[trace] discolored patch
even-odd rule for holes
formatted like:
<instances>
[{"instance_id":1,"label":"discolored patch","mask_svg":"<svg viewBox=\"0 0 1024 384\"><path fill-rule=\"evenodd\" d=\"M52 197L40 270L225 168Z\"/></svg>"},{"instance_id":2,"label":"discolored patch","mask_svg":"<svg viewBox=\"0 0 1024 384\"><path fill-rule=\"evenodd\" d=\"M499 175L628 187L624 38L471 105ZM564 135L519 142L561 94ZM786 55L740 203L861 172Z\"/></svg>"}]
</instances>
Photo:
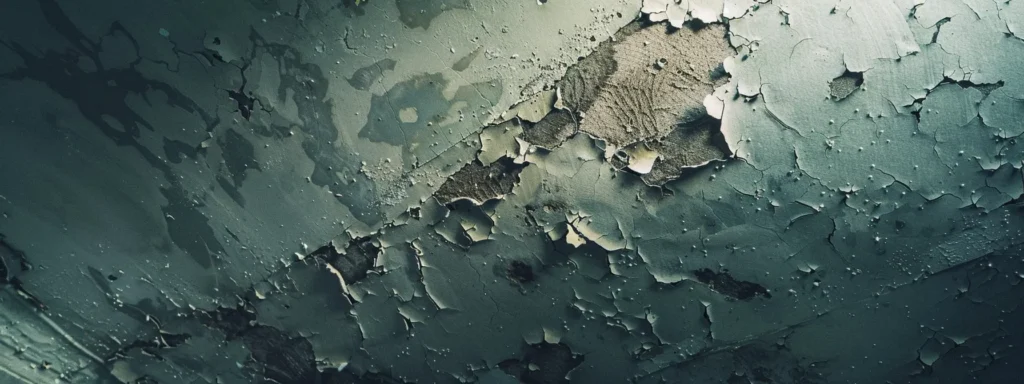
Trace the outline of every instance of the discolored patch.
<instances>
[{"instance_id":1,"label":"discolored patch","mask_svg":"<svg viewBox=\"0 0 1024 384\"><path fill-rule=\"evenodd\" d=\"M354 88L360 90L367 90L383 76L385 72L394 70L397 62L391 59L383 59L364 67L360 68L355 71L352 76L345 80Z\"/></svg>"},{"instance_id":2,"label":"discolored patch","mask_svg":"<svg viewBox=\"0 0 1024 384\"><path fill-rule=\"evenodd\" d=\"M511 280L518 283L528 283L535 280L535 275L532 266L520 260L515 260L508 263L507 268L507 277Z\"/></svg>"},{"instance_id":3,"label":"discolored patch","mask_svg":"<svg viewBox=\"0 0 1024 384\"><path fill-rule=\"evenodd\" d=\"M568 383L567 375L584 361L584 356L576 354L566 345L561 343L554 344L545 342L526 346L523 353L523 358L506 360L499 363L498 367L508 374L518 379L521 383L532 384L545 384Z\"/></svg>"},{"instance_id":4,"label":"discolored patch","mask_svg":"<svg viewBox=\"0 0 1024 384\"><path fill-rule=\"evenodd\" d=\"M465 56L461 58L452 65L452 69L457 72L461 72L467 69L472 63L479 55L482 52L483 46L477 48Z\"/></svg>"},{"instance_id":5,"label":"discolored patch","mask_svg":"<svg viewBox=\"0 0 1024 384\"><path fill-rule=\"evenodd\" d=\"M441 74L422 74L399 83L382 95L374 95L371 99L371 104L366 123L359 132L359 136L374 142L385 143L403 148L403 163L406 169L411 169L430 160L475 132L483 125L482 119L488 108L500 98L502 89L500 81L496 80L488 82L459 86L451 93L449 80ZM411 111L416 112L413 120Z\"/></svg>"},{"instance_id":6,"label":"discolored patch","mask_svg":"<svg viewBox=\"0 0 1024 384\"><path fill-rule=\"evenodd\" d=\"M443 13L455 9L470 9L470 5L468 0L433 0L429 1L415 0L395 0L400 14L399 18L404 25L409 28L419 28L428 29L435 18L439 16Z\"/></svg>"},{"instance_id":7,"label":"discolored patch","mask_svg":"<svg viewBox=\"0 0 1024 384\"><path fill-rule=\"evenodd\" d=\"M217 141L222 153L224 167L223 174L217 177L218 182L239 206L245 206L245 200L240 191L249 170L262 170L255 156L255 148L249 140L233 129L228 129Z\"/></svg>"}]
</instances>

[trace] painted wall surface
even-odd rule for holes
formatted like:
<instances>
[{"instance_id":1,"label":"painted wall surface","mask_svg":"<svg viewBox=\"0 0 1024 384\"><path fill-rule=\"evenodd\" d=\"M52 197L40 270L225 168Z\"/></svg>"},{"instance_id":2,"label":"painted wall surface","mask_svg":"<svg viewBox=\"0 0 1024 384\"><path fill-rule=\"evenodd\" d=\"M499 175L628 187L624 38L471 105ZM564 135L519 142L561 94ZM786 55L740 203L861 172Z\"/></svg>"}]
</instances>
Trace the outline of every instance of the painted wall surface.
<instances>
[{"instance_id":1,"label":"painted wall surface","mask_svg":"<svg viewBox=\"0 0 1024 384\"><path fill-rule=\"evenodd\" d=\"M1024 141L1024 0L175 0L0 0L0 383L970 383L1015 383L1024 357Z\"/></svg>"}]
</instances>

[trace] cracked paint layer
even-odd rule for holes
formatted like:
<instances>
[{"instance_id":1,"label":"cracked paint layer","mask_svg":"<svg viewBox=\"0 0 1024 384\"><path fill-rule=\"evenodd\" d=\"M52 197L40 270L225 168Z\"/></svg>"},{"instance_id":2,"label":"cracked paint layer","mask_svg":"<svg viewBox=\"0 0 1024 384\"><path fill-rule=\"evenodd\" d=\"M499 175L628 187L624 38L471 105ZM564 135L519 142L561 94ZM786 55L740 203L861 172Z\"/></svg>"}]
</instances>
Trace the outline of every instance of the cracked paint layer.
<instances>
[{"instance_id":1,"label":"cracked paint layer","mask_svg":"<svg viewBox=\"0 0 1024 384\"><path fill-rule=\"evenodd\" d=\"M742 383L1013 383L1020 360L1024 237L1024 127L1024 10L1020 1L572 0L501 2L474 0L225 1L200 4L36 0L0 13L0 261L0 383L493 383L711 382Z\"/></svg>"}]
</instances>

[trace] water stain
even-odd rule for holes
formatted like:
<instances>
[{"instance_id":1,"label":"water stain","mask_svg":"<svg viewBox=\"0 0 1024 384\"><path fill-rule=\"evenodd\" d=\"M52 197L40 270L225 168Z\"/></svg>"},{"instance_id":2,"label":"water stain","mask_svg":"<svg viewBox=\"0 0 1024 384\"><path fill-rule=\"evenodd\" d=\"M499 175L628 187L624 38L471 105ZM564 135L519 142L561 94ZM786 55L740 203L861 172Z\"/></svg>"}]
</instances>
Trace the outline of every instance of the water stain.
<instances>
[{"instance_id":1,"label":"water stain","mask_svg":"<svg viewBox=\"0 0 1024 384\"><path fill-rule=\"evenodd\" d=\"M314 185L330 188L345 187L348 193L335 195L335 199L348 208L356 218L369 225L377 224L383 217L377 195L377 186L359 171L360 160L356 154L339 145L339 132L333 121L334 106L327 94L329 79L318 65L304 61L303 56L296 48L285 44L271 43L253 30L248 37L255 48L248 60L252 61L266 53L277 60L282 74L277 93L282 100L290 93L298 112L300 123L286 127L282 124L253 125L253 131L267 137L282 138L301 131L304 137L301 146L305 155L315 166L309 178Z\"/></svg>"},{"instance_id":2,"label":"water stain","mask_svg":"<svg viewBox=\"0 0 1024 384\"><path fill-rule=\"evenodd\" d=\"M164 154L168 160L175 164L179 164L186 158L195 160L200 151L197 147L181 141L164 138L163 143Z\"/></svg>"},{"instance_id":3,"label":"water stain","mask_svg":"<svg viewBox=\"0 0 1024 384\"><path fill-rule=\"evenodd\" d=\"M199 210L204 205L199 198L190 198L180 186L162 188L161 192L168 201L167 205L161 208L166 220L168 235L175 244L193 258L197 263L205 268L210 268L221 263L220 257L226 252L209 222L209 218Z\"/></svg>"},{"instance_id":4,"label":"water stain","mask_svg":"<svg viewBox=\"0 0 1024 384\"><path fill-rule=\"evenodd\" d=\"M255 149L253 145L249 140L233 129L228 129L217 141L221 149L226 172L231 181L222 176L217 177L219 184L228 191L229 195L240 205L244 207L245 202L239 191L246 178L247 171L254 169L257 170L262 170L255 157Z\"/></svg>"},{"instance_id":5,"label":"water stain","mask_svg":"<svg viewBox=\"0 0 1024 384\"><path fill-rule=\"evenodd\" d=\"M116 145L134 150L144 162L156 170L168 185L160 190L169 202L162 208L165 213L169 236L175 244L203 266L210 267L214 264L214 255L224 251L207 219L198 209L202 204L198 198L190 198L170 165L139 140L144 130L157 135L161 134L156 127L132 108L128 101L131 96L144 96L149 92L159 92L166 96L166 106L201 117L207 131L211 131L221 122L171 84L148 78L131 66L124 68L109 68L102 59L102 44L86 37L70 19L54 0L40 0L38 4L46 22L75 49L58 51L48 50L36 54L37 50L27 48L15 42L3 42L7 47L23 60L25 66L4 74L0 78L17 81L30 80L41 82L54 92L75 104L83 117ZM135 50L136 62L140 61L137 42L122 25L114 21L106 34L123 36L131 42L128 46ZM93 63L87 70L78 64L82 61Z\"/></svg>"},{"instance_id":6,"label":"water stain","mask_svg":"<svg viewBox=\"0 0 1024 384\"><path fill-rule=\"evenodd\" d=\"M393 71L397 62L391 59L382 59L368 66L357 69L347 81L352 87L361 90L368 90L371 86L382 78L385 71Z\"/></svg>"},{"instance_id":7,"label":"water stain","mask_svg":"<svg viewBox=\"0 0 1024 384\"><path fill-rule=\"evenodd\" d=\"M505 360L498 364L499 368L506 373L518 379L522 383L539 384L569 383L568 374L584 361L584 356L573 352L566 344L559 343L553 344L547 342L526 346L523 351L523 358Z\"/></svg>"},{"instance_id":8,"label":"water stain","mask_svg":"<svg viewBox=\"0 0 1024 384\"><path fill-rule=\"evenodd\" d=\"M451 68L457 72L461 72L467 69L476 58L478 57L482 50L482 47L478 47L473 51L465 56L461 58L453 64Z\"/></svg>"},{"instance_id":9,"label":"water stain","mask_svg":"<svg viewBox=\"0 0 1024 384\"><path fill-rule=\"evenodd\" d=\"M384 94L373 96L367 122L358 135L372 141L404 147L405 168L408 170L428 161L477 130L483 125L481 115L500 98L502 87L498 80L486 83L478 83L459 87L451 98L445 95L450 83L441 73L419 75L397 84ZM416 111L416 120L403 119L403 110L408 111L410 107Z\"/></svg>"},{"instance_id":10,"label":"water stain","mask_svg":"<svg viewBox=\"0 0 1024 384\"><path fill-rule=\"evenodd\" d=\"M444 12L454 9L470 9L470 5L468 0L433 0L429 1L417 0L395 0L400 14L399 19L409 28L419 28L428 29L433 20Z\"/></svg>"}]
</instances>

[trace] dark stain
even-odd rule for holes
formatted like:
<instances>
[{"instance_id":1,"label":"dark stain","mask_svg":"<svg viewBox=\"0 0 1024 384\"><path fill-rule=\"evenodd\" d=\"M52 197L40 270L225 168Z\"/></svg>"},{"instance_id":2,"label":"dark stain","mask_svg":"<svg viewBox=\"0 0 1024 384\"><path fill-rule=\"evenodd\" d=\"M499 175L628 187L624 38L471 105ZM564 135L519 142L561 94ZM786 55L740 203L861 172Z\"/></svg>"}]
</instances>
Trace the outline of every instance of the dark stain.
<instances>
[{"instance_id":1,"label":"dark stain","mask_svg":"<svg viewBox=\"0 0 1024 384\"><path fill-rule=\"evenodd\" d=\"M507 277L514 282L522 284L531 282L535 280L535 276L531 265L519 260L513 260L508 264L506 274Z\"/></svg>"},{"instance_id":2,"label":"dark stain","mask_svg":"<svg viewBox=\"0 0 1024 384\"><path fill-rule=\"evenodd\" d=\"M223 331L228 341L240 339L246 346L250 353L251 360L245 363L258 372L262 372L264 383L294 384L307 383L317 383L320 374L316 367L312 345L307 339L300 337L292 337L280 329L256 323L256 311L247 303L234 308L220 307L213 311L199 313L198 318L203 325Z\"/></svg>"},{"instance_id":3,"label":"dark stain","mask_svg":"<svg viewBox=\"0 0 1024 384\"><path fill-rule=\"evenodd\" d=\"M8 242L5 235L0 232L0 289L6 285L10 285L18 295L30 305L40 310L46 310L47 306L43 303L35 296L26 290L22 282L18 277L20 273L28 271L32 269L25 253Z\"/></svg>"},{"instance_id":4,"label":"dark stain","mask_svg":"<svg viewBox=\"0 0 1024 384\"><path fill-rule=\"evenodd\" d=\"M383 77L385 71L393 71L397 62L391 59L382 59L368 66L357 69L347 81L353 88L361 90L367 90L375 83Z\"/></svg>"},{"instance_id":5,"label":"dark stain","mask_svg":"<svg viewBox=\"0 0 1024 384\"><path fill-rule=\"evenodd\" d=\"M253 133L261 137L277 139L280 140L292 136L294 132L293 133L292 127L272 123L267 125L259 124L250 124L249 127ZM298 129L297 125L295 128Z\"/></svg>"},{"instance_id":6,"label":"dark stain","mask_svg":"<svg viewBox=\"0 0 1024 384\"><path fill-rule=\"evenodd\" d=\"M451 68L455 71L461 72L467 69L471 64L479 55L481 52L483 47L478 47L473 51L465 56L461 58L453 64Z\"/></svg>"},{"instance_id":7,"label":"dark stain","mask_svg":"<svg viewBox=\"0 0 1024 384\"><path fill-rule=\"evenodd\" d=\"M253 169L263 171L255 157L255 149L253 144L249 140L233 129L228 129L224 133L217 141L222 150L222 154L224 162L230 181L222 176L217 176L217 181L240 206L245 207L245 201L239 190L246 178L247 171Z\"/></svg>"},{"instance_id":8,"label":"dark stain","mask_svg":"<svg viewBox=\"0 0 1024 384\"><path fill-rule=\"evenodd\" d=\"M245 198L244 197L236 186L226 177L222 175L217 175L215 179L227 195L240 206L244 208L246 204Z\"/></svg>"},{"instance_id":9,"label":"dark stain","mask_svg":"<svg viewBox=\"0 0 1024 384\"><path fill-rule=\"evenodd\" d=\"M725 81L729 74L724 67L724 63L719 63L711 72L709 75L710 80L714 82Z\"/></svg>"},{"instance_id":10,"label":"dark stain","mask_svg":"<svg viewBox=\"0 0 1024 384\"><path fill-rule=\"evenodd\" d=\"M170 320L175 319L178 315L177 311L150 298L144 298L134 303L128 302L118 296L121 294L112 287L112 283L120 279L112 274L105 274L95 267L89 266L87 268L89 276L99 289L106 295L108 303L114 310L127 316L141 324L152 324L156 326L154 335L158 336L164 332L160 329L163 320Z\"/></svg>"},{"instance_id":11,"label":"dark stain","mask_svg":"<svg viewBox=\"0 0 1024 384\"><path fill-rule=\"evenodd\" d=\"M469 0L396 0L396 4L399 11L399 20L409 28L419 28L428 29L432 21L444 12L454 9L470 9Z\"/></svg>"},{"instance_id":12,"label":"dark stain","mask_svg":"<svg viewBox=\"0 0 1024 384\"><path fill-rule=\"evenodd\" d=\"M234 340L240 337L255 324L256 318L256 312L250 305L244 304L236 307L220 307L211 311L199 312L197 315L198 320L205 326L221 330L228 341Z\"/></svg>"},{"instance_id":13,"label":"dark stain","mask_svg":"<svg viewBox=\"0 0 1024 384\"><path fill-rule=\"evenodd\" d=\"M477 108L494 104L500 98L502 87L498 80L459 87L452 99L447 99L443 93L450 83L442 74L423 74L396 84L383 95L374 95L371 99L371 107L367 117L367 122L358 135L371 141L390 144L403 147L405 170L413 169L435 157L448 147L439 145L449 145L464 138L449 136L454 132L476 132L479 128L478 123L472 118ZM417 120L413 122L403 122L398 114L404 108L416 108ZM458 116L450 116L456 103L466 105L457 111Z\"/></svg>"},{"instance_id":14,"label":"dark stain","mask_svg":"<svg viewBox=\"0 0 1024 384\"><path fill-rule=\"evenodd\" d=\"M513 159L501 158L486 167L476 160L468 164L447 179L441 186L434 195L442 204L465 198L470 198L480 203L508 194L519 180L518 175L526 165L514 163Z\"/></svg>"},{"instance_id":15,"label":"dark stain","mask_svg":"<svg viewBox=\"0 0 1024 384\"><path fill-rule=\"evenodd\" d=\"M233 129L228 129L218 141L224 153L224 160L233 182L239 186L244 182L246 175L246 171L251 169L262 170L257 162L255 158L255 153L253 144L247 139Z\"/></svg>"},{"instance_id":16,"label":"dark stain","mask_svg":"<svg viewBox=\"0 0 1024 384\"><path fill-rule=\"evenodd\" d=\"M359 137L367 138L372 141L387 143L392 145L403 146L415 139L420 131L426 131L428 126L436 125L444 119L452 103L446 99L442 93L449 83L441 74L425 74L410 79L397 84L383 95L374 95L371 100L371 107L366 124L359 133ZM419 121L412 123L403 123L398 116L399 109L407 107L416 107Z\"/></svg>"},{"instance_id":17,"label":"dark stain","mask_svg":"<svg viewBox=\"0 0 1024 384\"><path fill-rule=\"evenodd\" d=\"M282 8L279 0L248 0L249 5L258 10L265 12L269 12L284 11Z\"/></svg>"},{"instance_id":18,"label":"dark stain","mask_svg":"<svg viewBox=\"0 0 1024 384\"><path fill-rule=\"evenodd\" d=\"M369 1L363 0L333 0L334 5L329 8L330 11L339 10L345 17L357 17L365 15L365 11L362 7Z\"/></svg>"},{"instance_id":19,"label":"dark stain","mask_svg":"<svg viewBox=\"0 0 1024 384\"><path fill-rule=\"evenodd\" d=\"M329 370L325 370L321 375L320 384L402 384L407 382L379 373L368 372L358 375L347 370L343 371Z\"/></svg>"},{"instance_id":20,"label":"dark stain","mask_svg":"<svg viewBox=\"0 0 1024 384\"><path fill-rule=\"evenodd\" d=\"M24 300L31 306L41 311L45 311L48 310L48 306L43 303L39 298L27 290L21 280L16 277L10 279L8 283L20 297Z\"/></svg>"},{"instance_id":21,"label":"dark stain","mask_svg":"<svg viewBox=\"0 0 1024 384\"><path fill-rule=\"evenodd\" d=\"M710 378L712 382L732 384L787 384L791 383L812 384L822 384L830 382L815 366L821 363L807 363L800 357L795 355L783 345L756 340L744 345L726 349L711 349L701 352L682 362L661 372L662 382L688 382L695 374Z\"/></svg>"},{"instance_id":22,"label":"dark stain","mask_svg":"<svg viewBox=\"0 0 1024 384\"><path fill-rule=\"evenodd\" d=\"M274 383L315 383L320 374L315 365L315 357L311 343L307 339L300 337L292 337L282 331L272 327L261 325L256 325L243 332L242 339L250 352L252 358L262 369L265 380Z\"/></svg>"},{"instance_id":23,"label":"dark stain","mask_svg":"<svg viewBox=\"0 0 1024 384\"><path fill-rule=\"evenodd\" d=\"M753 383L825 383L826 381L822 375L805 366L790 352L774 347L757 343L741 347L732 352L735 366L740 369L733 371L734 375L741 374L747 378Z\"/></svg>"},{"instance_id":24,"label":"dark stain","mask_svg":"<svg viewBox=\"0 0 1024 384\"><path fill-rule=\"evenodd\" d=\"M262 376L260 383L271 384L344 384L368 383L395 384L402 382L380 373L370 373L356 374L350 369L343 371L326 369L322 372L318 370L312 345L305 337L294 337L282 330L258 323L256 311L246 302L234 308L220 307L212 311L198 313L198 320L208 327L221 330L226 336L226 341L241 340L250 352L250 360L245 363L256 372L261 372Z\"/></svg>"},{"instance_id":25,"label":"dark stain","mask_svg":"<svg viewBox=\"0 0 1024 384\"><path fill-rule=\"evenodd\" d=\"M117 145L130 147L137 151L148 164L160 171L166 181L165 196L180 198L198 198L189 195L170 166L138 140L142 130L155 131L155 127L132 110L127 103L127 96L135 94L145 97L145 92L158 91L167 96L167 105L202 117L208 132L212 131L220 122L171 85L146 78L134 68L141 58L120 69L106 68L100 59L99 50L101 45L86 38L63 13L54 0L41 0L40 6L47 21L76 48L63 51L48 51L38 56L16 43L0 42L20 56L26 65L11 72L0 74L0 78L15 80L29 79L42 82L64 97L76 103L81 114ZM333 108L326 95L327 79L318 66L303 62L299 52L288 45L268 43L253 30L249 37L254 46L249 58L240 69L243 74L255 57L265 52L278 59L282 74L278 96L284 100L289 89L295 92L294 97L302 124L295 127L307 134L301 147L315 165L311 180L316 185L333 187L352 184L351 179L361 183L336 199L350 209L356 217L368 224L374 224L382 218L372 182L358 171L359 161L350 152L337 149L338 132L331 119ZM167 218L172 240L198 260L210 260L210 253L222 250L210 228L182 227L181 221ZM207 225L207 220L198 212L185 213L179 210L196 208L202 204L191 200L169 201L164 211L178 211L174 218L193 217L189 225ZM272 137L290 136L291 127L253 125L253 132ZM120 24L114 23L107 34L125 35L136 46L135 41ZM84 59L94 63L95 71L83 71L77 63ZM256 100L251 108L245 99L239 113L253 112ZM202 233L199 240L191 240L188 232ZM236 201L241 201L240 195L225 187ZM245 93L244 87L232 92ZM172 154L181 146L172 146ZM226 65L215 61L213 65ZM108 123L105 117L117 124Z\"/></svg>"},{"instance_id":26,"label":"dark stain","mask_svg":"<svg viewBox=\"0 0 1024 384\"><path fill-rule=\"evenodd\" d=\"M198 264L208 269L221 263L220 256L226 252L209 223L209 218L199 209L204 206L200 199L191 199L183 189L179 187L161 188L161 192L168 201L167 205L161 208L166 220L168 234L174 244L191 256Z\"/></svg>"},{"instance_id":27,"label":"dark stain","mask_svg":"<svg viewBox=\"0 0 1024 384\"><path fill-rule=\"evenodd\" d=\"M117 359L125 358L131 350L140 349L144 355L153 357L158 360L164 359L161 355L161 350L173 348L185 343L193 337L189 334L177 334L160 331L153 338L138 339L122 347L113 353L106 360L110 361Z\"/></svg>"},{"instance_id":28,"label":"dark stain","mask_svg":"<svg viewBox=\"0 0 1024 384\"><path fill-rule=\"evenodd\" d=\"M22 272L29 271L31 267L24 252L7 242L5 234L0 233L0 285L7 284Z\"/></svg>"},{"instance_id":29,"label":"dark stain","mask_svg":"<svg viewBox=\"0 0 1024 384\"><path fill-rule=\"evenodd\" d=\"M200 151L198 147L190 145L181 141L164 138L163 143L164 154L169 161L176 164L179 164L186 158L194 160L196 159Z\"/></svg>"},{"instance_id":30,"label":"dark stain","mask_svg":"<svg viewBox=\"0 0 1024 384\"><path fill-rule=\"evenodd\" d=\"M220 122L171 84L146 78L134 68L143 60L138 55L138 43L121 24L114 22L105 36L120 36L128 39L135 50L136 59L128 64L128 68L107 68L101 59L102 40L94 42L79 31L54 0L40 0L38 4L46 22L74 48L60 51L48 50L39 55L15 42L0 42L21 58L25 66L0 75L0 79L17 81L32 80L45 84L52 90L76 105L80 114L115 144L135 150L147 164L160 172L168 186L161 189L169 203L163 209L165 214L172 215L181 220L166 219L172 241L204 266L211 266L211 253L223 251L205 217L197 210L200 205L191 199L168 164L139 141L143 129L155 133L157 128L132 109L127 102L129 96L136 95L146 98L147 92L159 92L166 96L168 106L199 116L205 124L206 131L212 131ZM83 60L91 61L94 71L85 71L78 63Z\"/></svg>"},{"instance_id":31,"label":"dark stain","mask_svg":"<svg viewBox=\"0 0 1024 384\"><path fill-rule=\"evenodd\" d=\"M500 362L497 366L508 374L517 378L523 384L544 384L569 383L565 376L584 361L583 355L574 354L568 346L562 343L552 344L544 342L544 343L529 345L524 348L522 359L511 359ZM534 365L539 369L531 369L530 364Z\"/></svg>"},{"instance_id":32,"label":"dark stain","mask_svg":"<svg viewBox=\"0 0 1024 384\"><path fill-rule=\"evenodd\" d=\"M174 87L166 83L146 78L134 68L143 60L139 56L125 68L106 68L100 57L102 41L94 42L83 35L66 16L54 0L40 0L39 4L47 22L76 48L60 52L49 50L38 56L16 42L1 42L22 58L26 66L0 76L12 80L30 79L43 82L60 95L76 103L84 117L98 126L104 133L118 144L131 146L140 134L140 127L154 132L154 126L133 111L127 103L127 97L133 94L145 97L146 92L158 91L166 95L168 105L200 116L210 131L219 121ZM127 38L138 54L138 43L121 24L115 22L110 27L106 36L121 36ZM78 64L83 59L89 59L96 70L89 72L81 69ZM119 130L101 120L102 115L114 119L123 130Z\"/></svg>"},{"instance_id":33,"label":"dark stain","mask_svg":"<svg viewBox=\"0 0 1024 384\"><path fill-rule=\"evenodd\" d=\"M737 280L726 272L716 272L706 268L692 271L699 282L708 285L710 289L727 296L744 301L750 300L756 296L762 296L766 298L771 298L771 295L766 288L758 284L745 281Z\"/></svg>"},{"instance_id":34,"label":"dark stain","mask_svg":"<svg viewBox=\"0 0 1024 384\"><path fill-rule=\"evenodd\" d=\"M6 285L10 285L18 295L30 305L40 310L46 310L47 306L38 299L37 297L26 290L22 282L18 277L21 273L32 269L25 253L8 242L5 235L0 232L0 289Z\"/></svg>"},{"instance_id":35,"label":"dark stain","mask_svg":"<svg viewBox=\"0 0 1024 384\"><path fill-rule=\"evenodd\" d=\"M371 180L359 171L360 159L353 153L338 145L339 132L332 119L334 108L330 98L326 95L329 80L319 66L303 61L302 53L288 45L269 42L252 29L249 38L254 47L245 62L250 63L265 52L276 59L281 70L281 81L277 91L277 97L284 101L290 92L294 92L292 99L296 105L301 123L294 126L271 125L253 127L253 132L265 137L281 138L290 136L293 129L305 134L301 145L304 153L315 165L309 180L315 185L335 189L345 185L347 193L334 196L338 201L348 207L355 217L372 226L384 218L377 198L376 187Z\"/></svg>"},{"instance_id":36,"label":"dark stain","mask_svg":"<svg viewBox=\"0 0 1024 384\"><path fill-rule=\"evenodd\" d=\"M893 231L897 233L906 228L907 223L905 221L896 219L898 220L893 220Z\"/></svg>"}]
</instances>

